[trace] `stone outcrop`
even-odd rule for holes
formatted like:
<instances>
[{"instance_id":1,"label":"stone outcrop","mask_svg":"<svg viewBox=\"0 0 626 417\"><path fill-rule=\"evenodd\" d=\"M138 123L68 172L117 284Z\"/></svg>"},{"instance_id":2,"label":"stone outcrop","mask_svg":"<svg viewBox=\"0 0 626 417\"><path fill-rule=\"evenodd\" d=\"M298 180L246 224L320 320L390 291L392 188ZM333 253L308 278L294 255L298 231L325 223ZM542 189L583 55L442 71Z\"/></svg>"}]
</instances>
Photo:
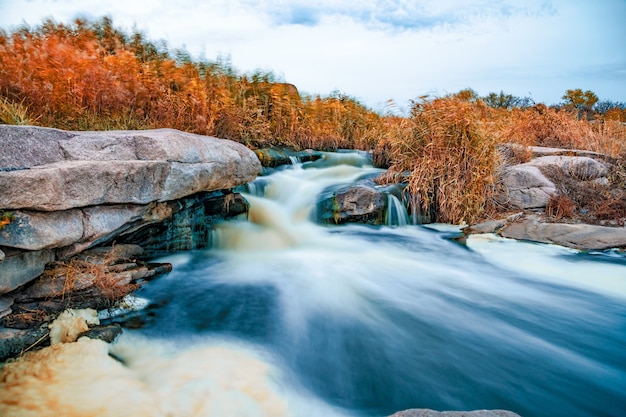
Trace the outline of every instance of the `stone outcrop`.
<instances>
[{"instance_id":1,"label":"stone outcrop","mask_svg":"<svg viewBox=\"0 0 626 417\"><path fill-rule=\"evenodd\" d=\"M317 160L322 156L321 152L310 150L297 151L288 149L265 148L263 149L258 149L254 151L264 168L275 168L284 165L289 165L295 162L308 162Z\"/></svg>"},{"instance_id":2,"label":"stone outcrop","mask_svg":"<svg viewBox=\"0 0 626 417\"><path fill-rule=\"evenodd\" d=\"M377 186L372 180L363 180L351 185L345 186L335 190L330 190L322 193L316 207L317 221L324 224L363 223L377 225L385 224L389 187L383 187Z\"/></svg>"},{"instance_id":3,"label":"stone outcrop","mask_svg":"<svg viewBox=\"0 0 626 417\"><path fill-rule=\"evenodd\" d=\"M613 248L626 248L626 227L610 227L586 224L547 223L537 216L527 216L522 221L509 224L504 226L500 231L500 236L521 240L526 240L545 243L550 243L577 249L597 250L601 250Z\"/></svg>"},{"instance_id":4,"label":"stone outcrop","mask_svg":"<svg viewBox=\"0 0 626 417\"><path fill-rule=\"evenodd\" d=\"M498 198L499 202L520 209L534 209L546 207L552 198L559 194L558 185L546 177L543 170L557 170L574 181L593 181L597 184L608 184L606 177L609 173L610 163L600 160L602 156L596 153L552 148L531 147L531 153L537 156L525 163L506 166L502 171L501 179L502 185L502 191Z\"/></svg>"},{"instance_id":5,"label":"stone outcrop","mask_svg":"<svg viewBox=\"0 0 626 417\"><path fill-rule=\"evenodd\" d=\"M601 250L617 248L626 248L626 227L611 227L579 223L575 224L546 222L542 216L537 214L517 214L504 219L486 221L463 229L464 235L483 233L495 233L503 237L549 244L554 244L580 250Z\"/></svg>"},{"instance_id":6,"label":"stone outcrop","mask_svg":"<svg viewBox=\"0 0 626 417\"><path fill-rule=\"evenodd\" d=\"M408 409L410 410L401 411L388 417L520 417L519 415L513 412L504 410L486 410L464 411L443 411L441 412L428 409Z\"/></svg>"},{"instance_id":7,"label":"stone outcrop","mask_svg":"<svg viewBox=\"0 0 626 417\"><path fill-rule=\"evenodd\" d=\"M12 291L42 273L45 265L58 258L66 258L90 247L111 241L120 236L136 233L143 228L162 223L178 213L176 224L184 223L182 214L191 207L204 207L200 210L209 217L224 212L223 207L232 205L237 213L245 211L240 199L220 190L228 190L251 181L261 172L261 166L255 154L240 143L166 129L139 131L72 132L41 127L0 125L0 212L11 211L12 220L0 229L0 247L5 259L0 262L0 295ZM172 228L167 224L159 229L164 232ZM158 239L164 237L157 234L152 237Z\"/></svg>"},{"instance_id":8,"label":"stone outcrop","mask_svg":"<svg viewBox=\"0 0 626 417\"><path fill-rule=\"evenodd\" d=\"M3 145L0 149L0 209L20 210L54 211L108 204L144 204L173 200L199 192L229 189L252 180L260 173L260 164L254 153L236 142L186 133L170 129L142 131L70 132L44 128L0 125L0 135Z\"/></svg>"}]
</instances>

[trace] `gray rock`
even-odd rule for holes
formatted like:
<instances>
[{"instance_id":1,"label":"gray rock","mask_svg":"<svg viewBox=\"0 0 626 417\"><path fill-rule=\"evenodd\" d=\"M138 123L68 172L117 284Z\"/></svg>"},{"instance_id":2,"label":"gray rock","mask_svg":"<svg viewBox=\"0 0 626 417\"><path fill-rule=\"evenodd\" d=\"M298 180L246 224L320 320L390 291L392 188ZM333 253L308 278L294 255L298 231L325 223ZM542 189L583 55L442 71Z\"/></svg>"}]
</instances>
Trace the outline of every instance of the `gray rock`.
<instances>
[{"instance_id":1,"label":"gray rock","mask_svg":"<svg viewBox=\"0 0 626 417\"><path fill-rule=\"evenodd\" d=\"M0 295L5 294L31 281L43 273L46 264L55 260L54 252L50 250L42 250L40 251L34 251L18 252L12 255L7 253L5 260L0 265Z\"/></svg>"},{"instance_id":2,"label":"gray rock","mask_svg":"<svg viewBox=\"0 0 626 417\"><path fill-rule=\"evenodd\" d=\"M511 143L501 145L504 150L508 149L520 151L521 150L528 149L531 153L532 157L535 158L546 156L562 155L567 156L585 156L595 158L605 158L606 156L593 151L559 148L550 147L532 146L527 146Z\"/></svg>"},{"instance_id":3,"label":"gray rock","mask_svg":"<svg viewBox=\"0 0 626 417\"><path fill-rule=\"evenodd\" d=\"M622 248L626 247L626 227L612 227L581 224L544 223L537 217L530 216L520 222L507 225L501 230L500 234L504 237L516 239L555 244L576 249L597 250L601 250L613 248Z\"/></svg>"},{"instance_id":4,"label":"gray rock","mask_svg":"<svg viewBox=\"0 0 626 417\"><path fill-rule=\"evenodd\" d=\"M498 220L492 220L486 221L473 225L464 228L463 230L464 234L476 234L491 233L495 233L506 225L507 221L504 219L500 219Z\"/></svg>"},{"instance_id":5,"label":"gray rock","mask_svg":"<svg viewBox=\"0 0 626 417\"><path fill-rule=\"evenodd\" d=\"M0 362L2 362L9 358L16 357L22 352L39 344L45 344L47 341L48 328L44 327L40 327L33 329L24 330L0 327Z\"/></svg>"},{"instance_id":6,"label":"gray rock","mask_svg":"<svg viewBox=\"0 0 626 417\"><path fill-rule=\"evenodd\" d=\"M7 295L2 295L4 296L0 296L0 318L12 313L11 306L13 305L15 297Z\"/></svg>"},{"instance_id":7,"label":"gray rock","mask_svg":"<svg viewBox=\"0 0 626 417\"><path fill-rule=\"evenodd\" d=\"M411 409L409 410L401 411L389 417L520 417L519 415L510 411L502 410L486 410L464 411L446 411L440 412L428 409Z\"/></svg>"},{"instance_id":8,"label":"gray rock","mask_svg":"<svg viewBox=\"0 0 626 417\"><path fill-rule=\"evenodd\" d=\"M172 200L202 191L228 189L252 181L261 171L261 166L255 154L240 143L166 129L139 131L74 132L65 132L44 128L4 127L0 132L0 137L8 150L3 155L1 168L31 168L0 170L0 191L4 198L0 202L0 209L23 209L51 211L105 204L147 204L151 202ZM51 157L45 157L35 150L40 143L44 144ZM22 147L22 140L31 143L32 147Z\"/></svg>"},{"instance_id":9,"label":"gray rock","mask_svg":"<svg viewBox=\"0 0 626 417\"><path fill-rule=\"evenodd\" d=\"M66 211L45 213L30 211L18 211L14 212L15 219L0 231L0 245L28 250L38 250L66 246L80 239L83 235L83 216L81 210L68 210Z\"/></svg>"},{"instance_id":10,"label":"gray rock","mask_svg":"<svg viewBox=\"0 0 626 417\"><path fill-rule=\"evenodd\" d=\"M539 167L558 167L573 178L580 180L592 180L607 176L610 169L609 165L595 159L585 156L542 156L532 160L528 164Z\"/></svg>"},{"instance_id":11,"label":"gray rock","mask_svg":"<svg viewBox=\"0 0 626 417\"><path fill-rule=\"evenodd\" d=\"M118 323L102 326L98 326L91 328L85 332L79 335L79 337L89 337L87 338L102 340L109 343L113 341L118 335L122 333L122 328Z\"/></svg>"},{"instance_id":12,"label":"gray rock","mask_svg":"<svg viewBox=\"0 0 626 417\"><path fill-rule=\"evenodd\" d=\"M53 163L64 160L64 155L59 143L60 140L67 140L77 135L75 133L54 129L45 129L37 127L29 126L0 125L0 142L3 144L0 147L0 168L25 168Z\"/></svg>"},{"instance_id":13,"label":"gray rock","mask_svg":"<svg viewBox=\"0 0 626 417\"><path fill-rule=\"evenodd\" d=\"M508 167L503 170L502 177L502 181L505 191L499 198L500 202L509 204L517 208L523 209L538 208L545 207L549 202L552 196L557 193L555 184L546 178L537 166L526 163Z\"/></svg>"},{"instance_id":14,"label":"gray rock","mask_svg":"<svg viewBox=\"0 0 626 417\"><path fill-rule=\"evenodd\" d=\"M323 197L317 204L317 217L319 222L326 223L342 224L344 223L357 222L373 224L385 224L385 218L387 195L382 191L366 180L340 189Z\"/></svg>"}]
</instances>

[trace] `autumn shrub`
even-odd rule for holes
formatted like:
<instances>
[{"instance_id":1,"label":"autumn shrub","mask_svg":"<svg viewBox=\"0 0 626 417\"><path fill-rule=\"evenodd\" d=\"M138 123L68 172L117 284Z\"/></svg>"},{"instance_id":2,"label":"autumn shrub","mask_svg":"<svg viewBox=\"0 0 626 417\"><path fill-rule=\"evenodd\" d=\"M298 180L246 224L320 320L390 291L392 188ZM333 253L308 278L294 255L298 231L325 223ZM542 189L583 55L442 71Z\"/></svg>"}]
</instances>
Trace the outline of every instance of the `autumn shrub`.
<instances>
[{"instance_id":1,"label":"autumn shrub","mask_svg":"<svg viewBox=\"0 0 626 417\"><path fill-rule=\"evenodd\" d=\"M496 140L485 133L480 122L481 104L472 103L452 97L446 97L414 104L410 118L396 123L392 133L388 135L391 158L390 175L404 175L408 173L408 188L415 201L419 201L421 212L432 221L459 224L465 222L471 223L483 216L489 208L490 201L495 185L495 176L499 163Z\"/></svg>"}]
</instances>

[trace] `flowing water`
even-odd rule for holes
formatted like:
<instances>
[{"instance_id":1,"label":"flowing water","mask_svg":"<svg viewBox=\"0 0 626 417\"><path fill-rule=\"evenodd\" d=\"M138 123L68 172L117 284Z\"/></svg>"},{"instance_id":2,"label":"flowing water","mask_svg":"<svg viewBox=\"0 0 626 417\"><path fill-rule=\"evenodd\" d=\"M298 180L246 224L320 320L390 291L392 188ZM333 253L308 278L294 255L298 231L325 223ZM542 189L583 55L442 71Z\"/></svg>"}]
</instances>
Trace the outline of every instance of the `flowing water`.
<instances>
[{"instance_id":1,"label":"flowing water","mask_svg":"<svg viewBox=\"0 0 626 417\"><path fill-rule=\"evenodd\" d=\"M249 188L250 218L222 223L214 230L210 249L177 254L159 260L173 262L174 272L148 284L137 294L153 306L146 310L150 321L141 329L126 332L110 351L157 396L163 415L261 416L266 415L323 416L384 416L406 408L430 408L440 410L509 409L524 416L623 416L626 412L626 259L622 252L582 253L560 247L519 242L488 235L471 236L465 246L451 239L459 230L448 226L416 227L404 218L402 227L320 226L311 222L317 196L329 187L350 183L378 171L363 165L357 154L329 156L315 164L299 164L261 178Z\"/></svg>"}]
</instances>

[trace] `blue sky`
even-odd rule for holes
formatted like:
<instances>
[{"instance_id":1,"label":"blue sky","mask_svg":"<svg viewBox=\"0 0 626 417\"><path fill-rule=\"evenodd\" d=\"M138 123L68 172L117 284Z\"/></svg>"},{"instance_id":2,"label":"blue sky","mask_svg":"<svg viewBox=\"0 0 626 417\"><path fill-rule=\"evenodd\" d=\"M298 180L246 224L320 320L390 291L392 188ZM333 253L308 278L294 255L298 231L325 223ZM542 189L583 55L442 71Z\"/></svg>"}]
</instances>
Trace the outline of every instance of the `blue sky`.
<instances>
[{"instance_id":1,"label":"blue sky","mask_svg":"<svg viewBox=\"0 0 626 417\"><path fill-rule=\"evenodd\" d=\"M171 48L185 47L193 56L213 60L219 56L228 58L238 70L245 72L257 69L271 70L307 94L326 94L338 89L377 110L382 110L391 98L400 109L406 109L409 101L423 95L441 96L470 86L483 96L492 91L532 97L536 102L557 103L568 88L592 89L602 100L626 101L626 0L413 0L334 0L267 0L263 1L241 0L176 1L166 0L0 0L0 27L8 31L21 23L38 24L47 16L64 23L78 16L95 18L110 15L115 24L129 30L136 27L153 40L165 39Z\"/></svg>"}]
</instances>

